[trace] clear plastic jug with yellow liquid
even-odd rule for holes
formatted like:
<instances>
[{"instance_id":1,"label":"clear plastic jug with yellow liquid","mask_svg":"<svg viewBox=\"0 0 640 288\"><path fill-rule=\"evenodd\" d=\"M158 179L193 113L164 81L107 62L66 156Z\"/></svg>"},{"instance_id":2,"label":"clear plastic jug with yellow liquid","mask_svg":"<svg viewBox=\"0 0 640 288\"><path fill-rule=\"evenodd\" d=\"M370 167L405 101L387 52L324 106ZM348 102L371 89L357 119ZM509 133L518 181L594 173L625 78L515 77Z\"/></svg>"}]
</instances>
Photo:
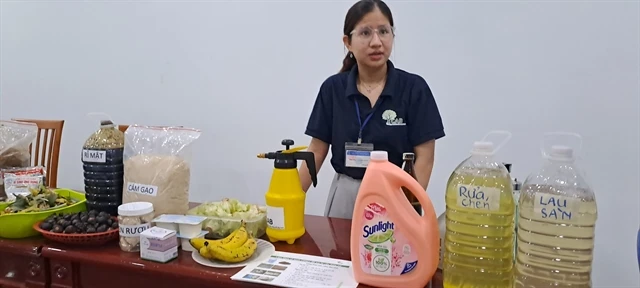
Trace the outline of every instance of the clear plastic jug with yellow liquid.
<instances>
[{"instance_id":1,"label":"clear plastic jug with yellow liquid","mask_svg":"<svg viewBox=\"0 0 640 288\"><path fill-rule=\"evenodd\" d=\"M504 131L492 131L481 141L474 142L470 157L463 161L452 173L448 181L446 195L446 228L444 244L443 269L443 282L445 288L489 288L513 288L513 257L514 217L515 205L512 193L512 180L505 166L493 156L511 137L511 133ZM492 142L485 141L489 135L504 134L505 138L496 148Z\"/></svg>"},{"instance_id":2,"label":"clear plastic jug with yellow liquid","mask_svg":"<svg viewBox=\"0 0 640 288\"><path fill-rule=\"evenodd\" d=\"M518 248L515 267L515 288L542 287L576 287L587 288L592 287L591 278L597 208L595 194L575 160L573 147L557 144L562 139L575 139L579 151L582 144L582 137L576 133L553 132L544 134L542 144L542 153L545 160L541 168L527 177L523 184L519 201L518 230Z\"/></svg>"}]
</instances>

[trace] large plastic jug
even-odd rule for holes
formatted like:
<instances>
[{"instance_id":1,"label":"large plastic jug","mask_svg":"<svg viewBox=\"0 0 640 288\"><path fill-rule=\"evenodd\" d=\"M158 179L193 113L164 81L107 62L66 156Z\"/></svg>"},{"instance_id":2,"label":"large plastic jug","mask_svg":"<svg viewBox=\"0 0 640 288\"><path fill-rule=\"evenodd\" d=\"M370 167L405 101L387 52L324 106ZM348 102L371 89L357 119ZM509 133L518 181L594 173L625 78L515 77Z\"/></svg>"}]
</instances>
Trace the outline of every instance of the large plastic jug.
<instances>
[{"instance_id":1,"label":"large plastic jug","mask_svg":"<svg viewBox=\"0 0 640 288\"><path fill-rule=\"evenodd\" d=\"M425 287L433 276L437 268L438 260L438 228L435 211L431 201L420 184L406 172L389 161L386 151L373 151L356 199L352 220L350 244L354 276L359 283L377 287L393 288L402 287L412 288ZM413 208L402 191L402 187L406 187L417 198L423 209L423 216L419 215Z\"/></svg>"},{"instance_id":2,"label":"large plastic jug","mask_svg":"<svg viewBox=\"0 0 640 288\"><path fill-rule=\"evenodd\" d=\"M445 251L443 267L443 287L506 287L511 288L513 284L513 248L515 203L512 193L512 180L505 166L494 158L494 154L512 137L508 131L492 131L481 141L475 142L470 157L463 161L453 172L448 181L445 199L446 203L446 214ZM494 149L493 143L485 140L491 135L504 135L505 139Z\"/></svg>"},{"instance_id":3,"label":"large plastic jug","mask_svg":"<svg viewBox=\"0 0 640 288\"><path fill-rule=\"evenodd\" d=\"M100 128L88 138L82 148L81 158L83 165L86 202L87 209L92 210L104 211L114 215L118 215L118 207L122 204L123 188L124 183L123 178L124 172L123 159L124 143L125 139L123 134L112 121L110 116L104 113L89 113L89 115L96 115L102 117Z\"/></svg>"},{"instance_id":4,"label":"large plastic jug","mask_svg":"<svg viewBox=\"0 0 640 288\"><path fill-rule=\"evenodd\" d=\"M523 184L519 202L518 231L518 250L516 260L515 287L591 287L591 276L594 244L595 224L597 217L597 207L594 193L575 163L574 153L572 147L557 145L551 145L551 149L545 149L545 144L551 144L551 139L568 136L577 140L581 147L582 137L576 133L555 132L544 134L542 150L545 161L541 169L529 175Z\"/></svg>"}]
</instances>

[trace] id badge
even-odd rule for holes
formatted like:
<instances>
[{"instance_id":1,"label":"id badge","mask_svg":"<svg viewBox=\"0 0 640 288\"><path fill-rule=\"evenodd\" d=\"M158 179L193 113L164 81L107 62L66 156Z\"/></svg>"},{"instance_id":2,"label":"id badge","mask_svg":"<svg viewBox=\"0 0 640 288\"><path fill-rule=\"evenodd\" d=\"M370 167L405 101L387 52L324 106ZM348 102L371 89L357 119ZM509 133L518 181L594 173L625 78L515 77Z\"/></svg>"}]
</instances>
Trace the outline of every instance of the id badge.
<instances>
[{"instance_id":1,"label":"id badge","mask_svg":"<svg viewBox=\"0 0 640 288\"><path fill-rule=\"evenodd\" d=\"M369 143L363 143L359 144L357 143L347 142L345 145L346 156L345 159L345 166L353 168L365 168L368 166L371 152L374 148L373 144Z\"/></svg>"}]
</instances>

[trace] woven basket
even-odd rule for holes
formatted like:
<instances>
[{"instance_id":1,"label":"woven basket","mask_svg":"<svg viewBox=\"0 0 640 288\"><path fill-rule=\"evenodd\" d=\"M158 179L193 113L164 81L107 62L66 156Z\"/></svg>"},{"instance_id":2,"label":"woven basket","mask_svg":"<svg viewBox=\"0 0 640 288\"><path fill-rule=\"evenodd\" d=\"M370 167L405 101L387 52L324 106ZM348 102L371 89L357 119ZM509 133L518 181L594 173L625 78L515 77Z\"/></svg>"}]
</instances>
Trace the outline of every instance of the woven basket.
<instances>
[{"instance_id":1,"label":"woven basket","mask_svg":"<svg viewBox=\"0 0 640 288\"><path fill-rule=\"evenodd\" d=\"M56 233L44 230L39 227L41 221L33 225L33 229L37 231L43 235L47 239L61 243L73 245L90 246L99 246L114 240L118 239L119 235L119 229L112 229L104 232L87 234L72 234Z\"/></svg>"}]
</instances>

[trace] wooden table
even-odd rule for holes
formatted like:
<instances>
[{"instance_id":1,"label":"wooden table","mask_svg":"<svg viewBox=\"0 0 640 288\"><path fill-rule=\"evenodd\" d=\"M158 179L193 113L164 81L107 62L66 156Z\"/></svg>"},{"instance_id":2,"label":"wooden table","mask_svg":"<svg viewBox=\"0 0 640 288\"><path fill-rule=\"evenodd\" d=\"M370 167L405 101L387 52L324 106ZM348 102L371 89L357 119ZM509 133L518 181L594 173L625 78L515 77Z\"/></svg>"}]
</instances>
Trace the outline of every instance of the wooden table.
<instances>
[{"instance_id":1,"label":"wooden table","mask_svg":"<svg viewBox=\"0 0 640 288\"><path fill-rule=\"evenodd\" d=\"M34 283L31 287L74 288L105 288L109 287L128 288L153 287L161 288L192 287L266 287L261 285L233 281L229 278L241 269L216 269L202 266L193 261L190 253L181 252L177 259L165 264L141 260L138 253L121 252L117 242L109 243L103 247L87 248L71 247L45 240L32 240L36 242L10 240L0 241L0 267L4 268L6 264L4 251L13 250L9 247L20 246L23 252L28 247L36 247L32 254L15 254L19 255L30 255L30 260L44 268L38 275L46 275L45 280L35 281L39 277L33 276L29 283ZM309 215L305 217L306 234L292 245L284 243L275 243L276 249L280 251L299 253L349 260L350 220L330 218ZM438 288L442 287L441 272L436 272L432 287ZM22 260L20 270L31 271L30 261ZM16 277L16 281L10 283L18 283L30 275L23 275L22 278ZM42 245L40 258L38 253L37 243ZM49 286L43 284L47 278ZM21 256L14 256L14 262ZM20 249L14 247L15 253ZM24 287L19 285L9 287ZM3 268L0 273L5 273Z\"/></svg>"},{"instance_id":2,"label":"wooden table","mask_svg":"<svg viewBox=\"0 0 640 288\"><path fill-rule=\"evenodd\" d=\"M47 263L44 258L39 254L43 243L43 239L39 237L17 240L0 239L0 287L48 287Z\"/></svg>"}]
</instances>

